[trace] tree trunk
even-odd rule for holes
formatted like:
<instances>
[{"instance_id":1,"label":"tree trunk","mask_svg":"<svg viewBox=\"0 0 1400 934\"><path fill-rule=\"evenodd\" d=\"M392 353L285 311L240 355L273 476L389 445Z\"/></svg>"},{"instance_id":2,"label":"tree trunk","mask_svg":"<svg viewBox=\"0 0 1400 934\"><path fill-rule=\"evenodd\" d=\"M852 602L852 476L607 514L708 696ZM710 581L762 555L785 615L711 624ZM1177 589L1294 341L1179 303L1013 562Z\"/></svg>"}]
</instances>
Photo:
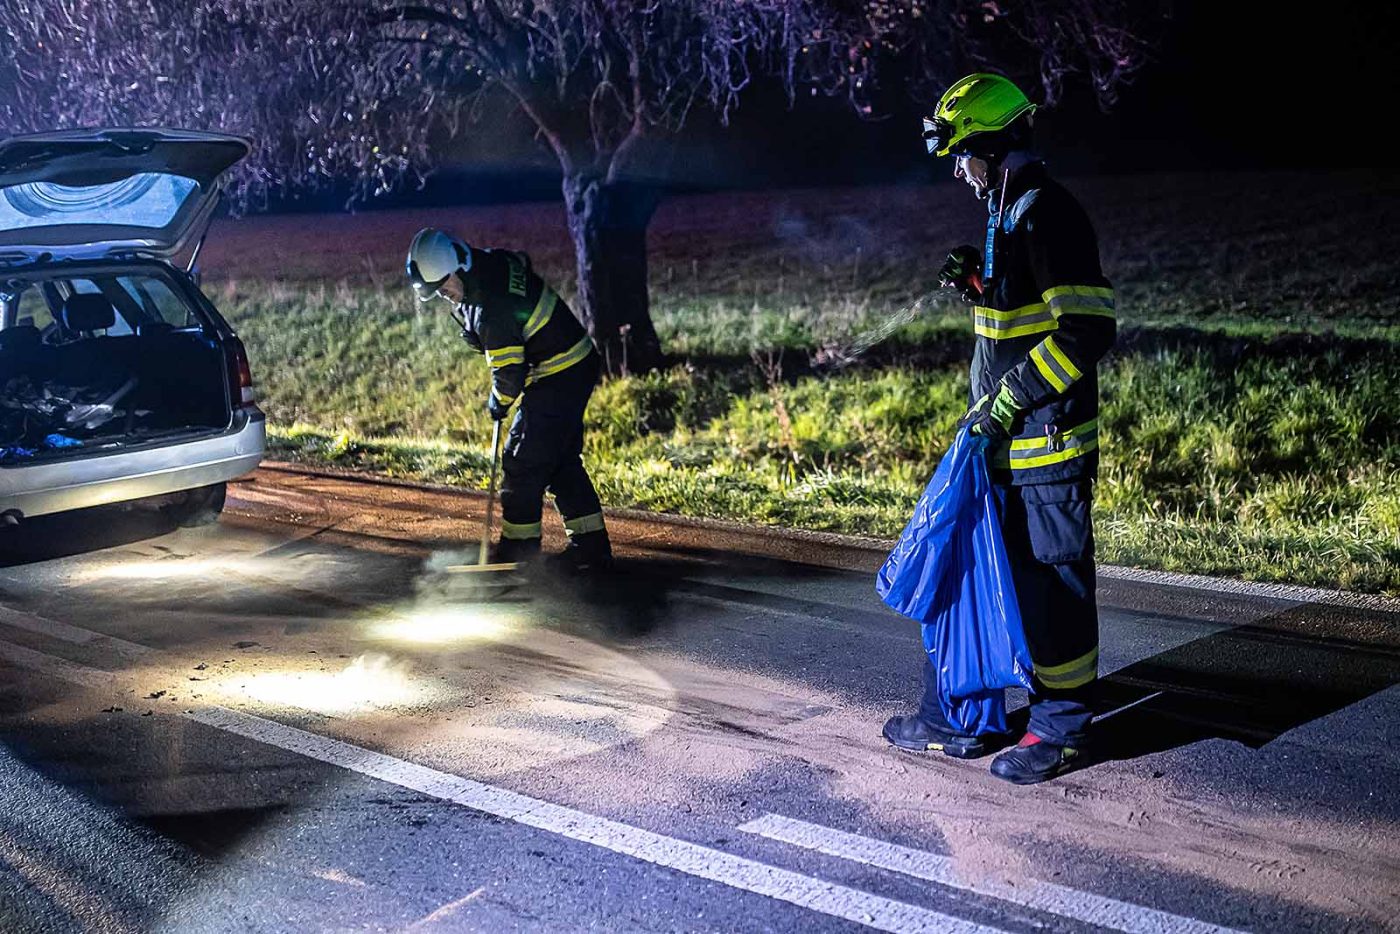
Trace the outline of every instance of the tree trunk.
<instances>
[{"instance_id":1,"label":"tree trunk","mask_svg":"<svg viewBox=\"0 0 1400 934\"><path fill-rule=\"evenodd\" d=\"M662 361L660 342L650 317L646 241L646 230L660 200L656 189L627 182L608 182L596 176L575 175L564 178L563 188L570 231L575 246L578 281L578 313L601 352L607 372L617 375L645 372L656 368Z\"/></svg>"}]
</instances>

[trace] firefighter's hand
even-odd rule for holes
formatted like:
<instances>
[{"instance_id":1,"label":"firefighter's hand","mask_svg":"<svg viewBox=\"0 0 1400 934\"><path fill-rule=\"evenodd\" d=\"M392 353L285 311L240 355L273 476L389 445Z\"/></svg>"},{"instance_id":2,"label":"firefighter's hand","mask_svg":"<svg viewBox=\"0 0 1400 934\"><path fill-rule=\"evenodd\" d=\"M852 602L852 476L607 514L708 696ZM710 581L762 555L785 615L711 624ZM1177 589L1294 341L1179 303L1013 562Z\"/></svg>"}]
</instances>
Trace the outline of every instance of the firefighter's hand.
<instances>
[{"instance_id":1,"label":"firefighter's hand","mask_svg":"<svg viewBox=\"0 0 1400 934\"><path fill-rule=\"evenodd\" d=\"M491 417L495 421L501 421L507 417L511 408L511 404L500 400L493 392L488 401L488 411Z\"/></svg>"},{"instance_id":2,"label":"firefighter's hand","mask_svg":"<svg viewBox=\"0 0 1400 934\"><path fill-rule=\"evenodd\" d=\"M950 252L939 272L940 285L944 287L955 288L966 301L973 303L981 299L982 291L981 279L982 257L972 245L961 245Z\"/></svg>"},{"instance_id":3,"label":"firefighter's hand","mask_svg":"<svg viewBox=\"0 0 1400 934\"><path fill-rule=\"evenodd\" d=\"M1005 441L1011 437L1013 423L1022 408L1008 388L1002 385L995 397L984 395L971 407L958 423L958 427L968 426L972 434L983 436L993 441Z\"/></svg>"}]
</instances>

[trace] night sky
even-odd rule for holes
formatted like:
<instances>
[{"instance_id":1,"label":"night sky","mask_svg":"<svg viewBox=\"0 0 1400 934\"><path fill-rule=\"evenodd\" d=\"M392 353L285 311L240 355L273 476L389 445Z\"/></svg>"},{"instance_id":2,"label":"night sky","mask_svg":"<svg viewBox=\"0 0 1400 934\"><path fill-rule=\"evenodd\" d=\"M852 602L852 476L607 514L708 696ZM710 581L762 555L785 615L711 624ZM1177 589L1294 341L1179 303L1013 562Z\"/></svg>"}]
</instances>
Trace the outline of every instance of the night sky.
<instances>
[{"instance_id":1,"label":"night sky","mask_svg":"<svg viewBox=\"0 0 1400 934\"><path fill-rule=\"evenodd\" d=\"M1389 134L1397 103L1395 52L1400 18L1391 4L1344 1L1305 5L1179 0L1161 35L1155 58L1127 88L1112 111L1104 114L1086 87L1072 84L1058 107L1037 116L1037 139L1052 166L1063 175L1253 169L1392 167L1396 158L1380 141ZM700 115L678 143L670 183L681 190L934 182L947 181L952 167L926 157L919 132L920 103L899 101L883 121L858 120L843 102L803 99L791 111L777 88L761 88L746 97L728 130ZM445 154L447 164L425 191L404 193L371 206L559 198L558 171L550 153L531 139L532 128L521 115L500 111L456 141ZM301 207L338 207L338 195L303 200Z\"/></svg>"}]
</instances>

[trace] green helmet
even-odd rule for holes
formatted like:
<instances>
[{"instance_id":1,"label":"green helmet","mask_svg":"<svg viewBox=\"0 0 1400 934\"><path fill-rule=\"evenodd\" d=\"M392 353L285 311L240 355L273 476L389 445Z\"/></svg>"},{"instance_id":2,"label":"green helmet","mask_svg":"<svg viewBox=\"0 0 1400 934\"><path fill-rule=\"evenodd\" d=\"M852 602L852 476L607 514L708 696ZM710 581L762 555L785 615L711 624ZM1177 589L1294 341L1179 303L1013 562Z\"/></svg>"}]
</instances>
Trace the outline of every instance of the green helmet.
<instances>
[{"instance_id":1,"label":"green helmet","mask_svg":"<svg viewBox=\"0 0 1400 934\"><path fill-rule=\"evenodd\" d=\"M946 156L957 151L964 151L967 140L978 134L999 131L1009 126L1022 115L1033 113L1036 108L1013 82L1001 76L987 73L978 73L963 78L953 84L941 97L932 116L923 119L925 141L930 155Z\"/></svg>"}]
</instances>

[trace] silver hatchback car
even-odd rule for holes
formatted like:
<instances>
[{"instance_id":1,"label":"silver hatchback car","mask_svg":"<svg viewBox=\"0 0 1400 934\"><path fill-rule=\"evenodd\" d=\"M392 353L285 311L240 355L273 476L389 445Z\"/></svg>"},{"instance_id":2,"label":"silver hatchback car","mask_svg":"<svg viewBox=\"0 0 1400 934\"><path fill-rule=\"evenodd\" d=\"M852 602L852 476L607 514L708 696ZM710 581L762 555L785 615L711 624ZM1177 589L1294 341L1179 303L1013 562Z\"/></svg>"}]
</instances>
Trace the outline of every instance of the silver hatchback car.
<instances>
[{"instance_id":1,"label":"silver hatchback car","mask_svg":"<svg viewBox=\"0 0 1400 934\"><path fill-rule=\"evenodd\" d=\"M163 129L112 129L53 132L0 141L0 525L15 525L27 517L155 496L183 525L209 520L222 510L227 482L257 467L265 450L265 417L255 404L249 363L242 343L199 288L195 264L212 219L225 173L249 152L248 140L223 134Z\"/></svg>"}]
</instances>

